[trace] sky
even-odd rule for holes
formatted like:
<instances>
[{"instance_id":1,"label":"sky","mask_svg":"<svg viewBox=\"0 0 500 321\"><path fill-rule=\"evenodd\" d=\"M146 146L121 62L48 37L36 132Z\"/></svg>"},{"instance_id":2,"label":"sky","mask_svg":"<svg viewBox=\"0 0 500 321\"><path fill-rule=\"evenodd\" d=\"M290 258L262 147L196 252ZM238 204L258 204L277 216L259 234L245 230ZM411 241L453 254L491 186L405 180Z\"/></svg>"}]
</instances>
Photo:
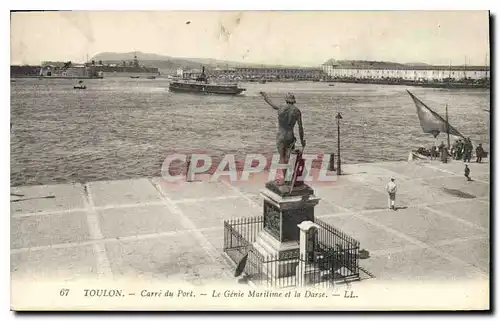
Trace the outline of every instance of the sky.
<instances>
[{"instance_id":1,"label":"sky","mask_svg":"<svg viewBox=\"0 0 500 321\"><path fill-rule=\"evenodd\" d=\"M407 63L421 62L438 65L483 65L489 62L489 17L487 11L238 11L67 11L63 12L27 12L11 13L11 64L38 64L42 61L68 61L81 62L101 52L127 52L138 51L178 57L212 58L253 63L305 66L318 66L331 58L338 60L371 60Z\"/></svg>"}]
</instances>

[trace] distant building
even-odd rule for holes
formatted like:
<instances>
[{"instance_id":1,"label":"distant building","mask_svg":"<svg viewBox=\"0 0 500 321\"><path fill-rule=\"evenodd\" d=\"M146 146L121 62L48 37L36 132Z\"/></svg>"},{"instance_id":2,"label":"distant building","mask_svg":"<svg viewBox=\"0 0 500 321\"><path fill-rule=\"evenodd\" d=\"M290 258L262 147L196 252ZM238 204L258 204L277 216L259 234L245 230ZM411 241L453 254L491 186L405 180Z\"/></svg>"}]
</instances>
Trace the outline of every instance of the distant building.
<instances>
[{"instance_id":1,"label":"distant building","mask_svg":"<svg viewBox=\"0 0 500 321\"><path fill-rule=\"evenodd\" d=\"M90 76L90 70L86 67L83 65L74 65L72 66L67 68L61 69L57 68L59 69L52 70L52 76L76 77L85 77Z\"/></svg>"},{"instance_id":2,"label":"distant building","mask_svg":"<svg viewBox=\"0 0 500 321\"><path fill-rule=\"evenodd\" d=\"M13 65L10 67L11 77L16 76L36 76L40 74L40 72L41 66L20 65Z\"/></svg>"},{"instance_id":3,"label":"distant building","mask_svg":"<svg viewBox=\"0 0 500 321\"><path fill-rule=\"evenodd\" d=\"M93 68L82 65L77 65L73 64L61 67L59 64L48 64L46 63L41 66L17 66L15 65L11 66L11 77L32 77L36 76L49 77L66 77L70 78L87 77L93 77L97 76L102 77L100 73L95 71Z\"/></svg>"},{"instance_id":4,"label":"distant building","mask_svg":"<svg viewBox=\"0 0 500 321\"><path fill-rule=\"evenodd\" d=\"M353 63L349 64L344 61L337 63L331 61L323 64L323 71L331 78L383 79L396 79L416 81L441 81L449 79L454 80L470 79L474 80L490 78L490 70L488 66L442 66L422 65L410 66L399 64L394 64L374 63L366 62L360 65Z\"/></svg>"},{"instance_id":5,"label":"distant building","mask_svg":"<svg viewBox=\"0 0 500 321\"><path fill-rule=\"evenodd\" d=\"M102 61L102 60L86 62L85 65L93 70L94 72L104 76L102 77L139 77L156 76L160 75L159 69L154 67L147 67L141 64L140 63L136 55L134 55L133 59L128 61L123 60L120 64L115 61L111 61L108 63Z\"/></svg>"},{"instance_id":6,"label":"distant building","mask_svg":"<svg viewBox=\"0 0 500 321\"><path fill-rule=\"evenodd\" d=\"M315 80L323 77L323 70L320 68L313 68L273 67L238 67L234 68L224 68L226 69L216 68L208 71L211 76L222 77L228 77L244 79L283 79L306 80Z\"/></svg>"}]
</instances>

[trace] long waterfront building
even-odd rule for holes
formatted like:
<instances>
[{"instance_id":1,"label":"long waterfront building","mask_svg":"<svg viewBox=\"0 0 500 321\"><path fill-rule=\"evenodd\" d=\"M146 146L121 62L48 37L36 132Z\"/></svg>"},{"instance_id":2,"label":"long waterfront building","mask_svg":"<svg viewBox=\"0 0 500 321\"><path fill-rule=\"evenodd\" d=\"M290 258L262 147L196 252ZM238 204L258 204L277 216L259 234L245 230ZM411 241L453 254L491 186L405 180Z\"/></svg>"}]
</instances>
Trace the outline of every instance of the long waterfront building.
<instances>
[{"instance_id":1,"label":"long waterfront building","mask_svg":"<svg viewBox=\"0 0 500 321\"><path fill-rule=\"evenodd\" d=\"M267 80L276 79L313 80L321 79L324 75L322 68L278 67L269 67L249 67L223 68L215 68L207 70L208 76L243 80L246 79L269 79Z\"/></svg>"},{"instance_id":2,"label":"long waterfront building","mask_svg":"<svg viewBox=\"0 0 500 321\"><path fill-rule=\"evenodd\" d=\"M471 79L473 80L486 79L490 78L490 70L489 66L456 66L410 65L394 64L379 62L366 62L363 64L350 63L342 62L338 63L332 62L328 62L323 65L323 70L329 77L334 79L343 78L370 79L399 79L411 81L434 81Z\"/></svg>"}]
</instances>

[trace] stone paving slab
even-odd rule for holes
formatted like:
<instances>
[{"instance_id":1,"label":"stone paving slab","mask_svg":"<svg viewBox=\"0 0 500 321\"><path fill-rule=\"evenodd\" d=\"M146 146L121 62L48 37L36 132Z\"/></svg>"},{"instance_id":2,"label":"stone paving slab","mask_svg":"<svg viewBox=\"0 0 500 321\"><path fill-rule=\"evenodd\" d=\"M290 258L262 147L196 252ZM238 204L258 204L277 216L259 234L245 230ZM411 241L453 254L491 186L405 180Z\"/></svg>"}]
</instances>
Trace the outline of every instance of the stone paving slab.
<instances>
[{"instance_id":1,"label":"stone paving slab","mask_svg":"<svg viewBox=\"0 0 500 321\"><path fill-rule=\"evenodd\" d=\"M398 180L407 178L407 177L400 175L396 172L390 169L394 167L388 166L388 168L385 168L377 163L373 163L371 164L352 164L344 165L343 170L344 174L346 174L347 181L351 183L355 183L357 185L365 185L380 186L384 187L387 183L391 177L397 177ZM343 180L344 176L341 176L339 183L345 183L346 180Z\"/></svg>"},{"instance_id":2,"label":"stone paving slab","mask_svg":"<svg viewBox=\"0 0 500 321\"><path fill-rule=\"evenodd\" d=\"M25 248L41 246L46 246L56 244L72 243L88 240L90 236L87 224L86 212L79 212L70 213L20 217L11 218L11 249Z\"/></svg>"},{"instance_id":3,"label":"stone paving slab","mask_svg":"<svg viewBox=\"0 0 500 321\"><path fill-rule=\"evenodd\" d=\"M88 184L93 201L95 206L108 206L128 204L136 204L152 202L157 202L161 200L161 198L157 190L152 185L148 179L142 179L130 180L110 181L92 182Z\"/></svg>"},{"instance_id":4,"label":"stone paving slab","mask_svg":"<svg viewBox=\"0 0 500 321\"><path fill-rule=\"evenodd\" d=\"M343 173L351 175L354 174L368 174L379 177L386 177L386 179L391 178L386 176L395 173L389 169L393 165L397 166L403 164L400 162L384 162L382 163L368 163L350 164L346 164L342 165ZM388 165L388 168L384 167Z\"/></svg>"},{"instance_id":5,"label":"stone paving slab","mask_svg":"<svg viewBox=\"0 0 500 321\"><path fill-rule=\"evenodd\" d=\"M423 178L439 176L443 175L443 173L437 169L426 166L426 163L403 163L399 162L395 163L387 162L389 163L377 163L377 166L387 169L395 173L394 175L397 179L399 175L402 178ZM389 177L387 181L391 178Z\"/></svg>"},{"instance_id":6,"label":"stone paving slab","mask_svg":"<svg viewBox=\"0 0 500 321\"><path fill-rule=\"evenodd\" d=\"M443 204L437 205L433 205L429 206L429 208L441 211L449 214L455 217L459 218L488 230L490 225L490 219L489 204L480 200L476 200L472 199L465 202Z\"/></svg>"},{"instance_id":7,"label":"stone paving slab","mask_svg":"<svg viewBox=\"0 0 500 321\"><path fill-rule=\"evenodd\" d=\"M250 173L248 176L248 180L240 180L232 181L227 178L221 178L221 181L227 185L228 184L237 190L241 193L250 195L255 196L259 196L261 191L269 180L269 175L266 171L261 173Z\"/></svg>"},{"instance_id":8,"label":"stone paving slab","mask_svg":"<svg viewBox=\"0 0 500 321\"><path fill-rule=\"evenodd\" d=\"M226 200L218 200L193 203L188 203L178 204L179 208L183 211L184 215L188 217L198 228L208 228L212 227L223 226L224 220L228 220L234 218L250 217L262 215L261 210L251 205L247 199L228 199Z\"/></svg>"},{"instance_id":9,"label":"stone paving slab","mask_svg":"<svg viewBox=\"0 0 500 321\"><path fill-rule=\"evenodd\" d=\"M327 201L337 206L352 210L381 209L389 207L388 206L387 196L383 189L379 193L377 190L361 186L353 187L346 187L342 186L342 187L331 189L325 189L321 195Z\"/></svg>"},{"instance_id":10,"label":"stone paving slab","mask_svg":"<svg viewBox=\"0 0 500 321\"><path fill-rule=\"evenodd\" d=\"M187 229L181 223L180 219L177 214L173 213L164 205L151 205L149 206L105 209L103 210L98 210L102 235L106 238L113 238L147 234L179 231Z\"/></svg>"},{"instance_id":11,"label":"stone paving slab","mask_svg":"<svg viewBox=\"0 0 500 321\"><path fill-rule=\"evenodd\" d=\"M224 231L223 226L219 226L210 229L206 229L201 231L202 235L209 241L212 246L218 250L222 251L224 244Z\"/></svg>"},{"instance_id":12,"label":"stone paving slab","mask_svg":"<svg viewBox=\"0 0 500 321\"><path fill-rule=\"evenodd\" d=\"M375 256L367 260L363 260L363 266L372 273L379 279L387 281L405 281L409 280L416 281L429 281L434 282L456 280L476 279L484 277L475 269L470 267L465 267L451 262L427 249L416 249L414 250L409 250L382 256Z\"/></svg>"},{"instance_id":13,"label":"stone paving slab","mask_svg":"<svg viewBox=\"0 0 500 321\"><path fill-rule=\"evenodd\" d=\"M458 161L456 160L445 164L441 162L429 162L424 164L427 166L431 166L438 169L445 171L459 174L463 174L465 166L467 164L471 170L471 174L489 174L490 170L490 163L477 163L474 161L470 163L464 163L463 161Z\"/></svg>"},{"instance_id":14,"label":"stone paving slab","mask_svg":"<svg viewBox=\"0 0 500 321\"><path fill-rule=\"evenodd\" d=\"M469 240L469 241L456 244L439 246L436 248L455 257L459 257L466 262L476 266L486 273L489 273L490 260L489 259L490 255L489 246L489 240L485 239L479 240Z\"/></svg>"},{"instance_id":15,"label":"stone paving slab","mask_svg":"<svg viewBox=\"0 0 500 321\"><path fill-rule=\"evenodd\" d=\"M136 276L154 279L164 280L168 279L200 282L204 280L209 281L216 279L228 279L226 267L219 263L223 260L222 256L217 258L215 262L212 259L197 243L196 239L188 233L152 239L133 241L116 242L105 244L114 276L125 277Z\"/></svg>"},{"instance_id":16,"label":"stone paving slab","mask_svg":"<svg viewBox=\"0 0 500 321\"><path fill-rule=\"evenodd\" d=\"M477 229L466 225L451 218L441 216L431 212L423 208L409 208L405 210L381 212L369 214L369 219L375 220L378 223L402 233L421 242L432 245L444 240L460 238L465 238L471 235L482 235L487 236L486 232Z\"/></svg>"},{"instance_id":17,"label":"stone paving slab","mask_svg":"<svg viewBox=\"0 0 500 321\"><path fill-rule=\"evenodd\" d=\"M212 198L217 197L234 196L238 195L237 192L221 182L198 181L188 182L184 181L176 182L169 182L159 178L154 178L153 182L157 184L168 198L174 201L186 199Z\"/></svg>"},{"instance_id":18,"label":"stone paving slab","mask_svg":"<svg viewBox=\"0 0 500 321\"><path fill-rule=\"evenodd\" d=\"M11 215L30 213L56 211L62 211L74 209L83 209L85 206L84 201L83 186L79 184L60 184L62 185L14 187L11 190ZM24 197L13 196L12 194L20 194ZM17 200L16 202L12 202L12 200Z\"/></svg>"},{"instance_id":19,"label":"stone paving slab","mask_svg":"<svg viewBox=\"0 0 500 321\"><path fill-rule=\"evenodd\" d=\"M425 182L429 184L442 189L443 190L445 189L454 191L458 191L466 193L476 197L484 197L489 195L489 185L479 181L467 181L465 177L459 177L456 176L452 177L441 178L429 179L425 179Z\"/></svg>"},{"instance_id":20,"label":"stone paving slab","mask_svg":"<svg viewBox=\"0 0 500 321\"><path fill-rule=\"evenodd\" d=\"M344 209L339 207L332 203L323 201L323 202L320 201L318 205L315 208L315 216L318 217L325 216L329 216L341 213L345 213ZM319 194L318 197L322 197Z\"/></svg>"},{"instance_id":21,"label":"stone paving slab","mask_svg":"<svg viewBox=\"0 0 500 321\"><path fill-rule=\"evenodd\" d=\"M64 281L77 280L80 278L97 278L97 269L92 247L91 245L68 248L57 248L34 251L15 252L11 254L11 274L12 278L27 278L33 280L43 280L52 279Z\"/></svg>"},{"instance_id":22,"label":"stone paving slab","mask_svg":"<svg viewBox=\"0 0 500 321\"><path fill-rule=\"evenodd\" d=\"M476 179L480 181L487 182L488 184L492 183L490 181L490 175L488 174L482 174L478 175L474 174L473 179L475 178Z\"/></svg>"},{"instance_id":23,"label":"stone paving slab","mask_svg":"<svg viewBox=\"0 0 500 321\"><path fill-rule=\"evenodd\" d=\"M388 234L383 230L364 221L355 215L350 216L336 217L317 217L335 227L340 229L349 235L357 239L360 243L361 247L373 251L403 247L411 245L411 243L395 235ZM380 236L384 234L384 238Z\"/></svg>"}]
</instances>

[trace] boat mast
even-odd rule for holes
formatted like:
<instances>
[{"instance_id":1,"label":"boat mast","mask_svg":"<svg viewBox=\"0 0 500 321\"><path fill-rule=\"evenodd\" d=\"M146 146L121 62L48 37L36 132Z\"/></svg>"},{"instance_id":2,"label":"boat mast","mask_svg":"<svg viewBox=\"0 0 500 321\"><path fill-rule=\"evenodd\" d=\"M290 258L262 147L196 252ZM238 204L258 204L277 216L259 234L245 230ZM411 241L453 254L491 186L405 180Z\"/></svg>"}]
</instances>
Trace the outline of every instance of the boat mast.
<instances>
[{"instance_id":1,"label":"boat mast","mask_svg":"<svg viewBox=\"0 0 500 321\"><path fill-rule=\"evenodd\" d=\"M447 139L448 151L450 148L450 138L449 125L448 110L448 106L446 103L446 127L447 135Z\"/></svg>"},{"instance_id":2,"label":"boat mast","mask_svg":"<svg viewBox=\"0 0 500 321\"><path fill-rule=\"evenodd\" d=\"M448 82L451 78L451 59L449 62L449 71Z\"/></svg>"},{"instance_id":3,"label":"boat mast","mask_svg":"<svg viewBox=\"0 0 500 321\"><path fill-rule=\"evenodd\" d=\"M486 74L486 78L487 80L489 76L488 73L488 53L486 53L485 58L485 62Z\"/></svg>"},{"instance_id":4,"label":"boat mast","mask_svg":"<svg viewBox=\"0 0 500 321\"><path fill-rule=\"evenodd\" d=\"M467 56L465 56L464 67L464 79L467 79L466 69L467 63Z\"/></svg>"}]
</instances>

